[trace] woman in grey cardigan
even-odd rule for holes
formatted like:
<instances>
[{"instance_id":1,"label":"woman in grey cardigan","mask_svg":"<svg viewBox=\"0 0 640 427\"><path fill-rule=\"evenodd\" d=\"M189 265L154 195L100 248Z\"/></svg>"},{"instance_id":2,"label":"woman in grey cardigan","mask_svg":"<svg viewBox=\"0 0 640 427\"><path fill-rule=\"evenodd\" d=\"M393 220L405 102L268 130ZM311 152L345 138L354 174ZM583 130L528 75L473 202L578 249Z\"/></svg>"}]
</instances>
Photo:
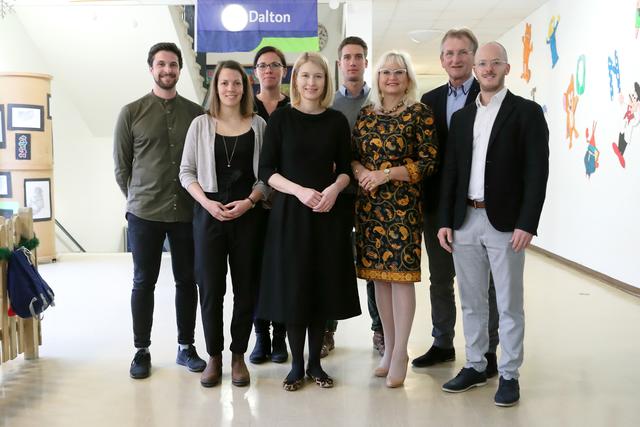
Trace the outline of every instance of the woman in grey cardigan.
<instances>
[{"instance_id":1,"label":"woman in grey cardigan","mask_svg":"<svg viewBox=\"0 0 640 427\"><path fill-rule=\"evenodd\" d=\"M234 61L223 61L218 64L210 86L210 107L207 113L194 119L187 133L180 171L180 181L196 201L193 220L195 252L195 273L200 292L201 311L206 344L210 358L200 380L204 387L213 387L221 381L222 372L223 328L223 301L226 289L227 262L231 269L234 300L231 324L231 349L232 354L231 373L232 383L237 386L249 385L250 376L244 360L250 334L259 284L260 264L263 241L261 233L264 216L260 203L267 196L268 188L258 177L258 164L265 125L264 120L254 113L251 86L240 64Z\"/></svg>"}]
</instances>

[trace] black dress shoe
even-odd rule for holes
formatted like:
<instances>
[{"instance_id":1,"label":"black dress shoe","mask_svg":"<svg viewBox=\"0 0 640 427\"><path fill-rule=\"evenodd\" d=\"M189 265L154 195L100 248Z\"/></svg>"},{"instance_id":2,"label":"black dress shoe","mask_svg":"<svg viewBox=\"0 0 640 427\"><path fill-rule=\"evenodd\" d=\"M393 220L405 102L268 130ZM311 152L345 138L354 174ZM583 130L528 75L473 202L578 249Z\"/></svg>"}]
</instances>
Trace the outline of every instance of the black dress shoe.
<instances>
[{"instance_id":1,"label":"black dress shoe","mask_svg":"<svg viewBox=\"0 0 640 427\"><path fill-rule=\"evenodd\" d=\"M474 387L478 387L486 385L486 376L484 372L479 372L472 368L462 368L462 369L457 376L443 385L441 390L452 393L457 393L466 391Z\"/></svg>"},{"instance_id":2,"label":"black dress shoe","mask_svg":"<svg viewBox=\"0 0 640 427\"><path fill-rule=\"evenodd\" d=\"M440 363L442 363L456 360L455 359L455 348L448 349L444 349L433 345L426 353L412 360L412 365L419 368L431 366Z\"/></svg>"},{"instance_id":3,"label":"black dress shoe","mask_svg":"<svg viewBox=\"0 0 640 427\"><path fill-rule=\"evenodd\" d=\"M485 357L487 361L487 366L485 372L487 378L491 378L496 376L498 374L497 361L497 357L496 353L487 353L486 352Z\"/></svg>"},{"instance_id":4,"label":"black dress shoe","mask_svg":"<svg viewBox=\"0 0 640 427\"><path fill-rule=\"evenodd\" d=\"M501 376L499 380L499 386L497 391L495 395L494 401L497 406L506 407L513 406L517 404L519 400L520 396L519 389L519 383L517 379L506 380Z\"/></svg>"}]
</instances>

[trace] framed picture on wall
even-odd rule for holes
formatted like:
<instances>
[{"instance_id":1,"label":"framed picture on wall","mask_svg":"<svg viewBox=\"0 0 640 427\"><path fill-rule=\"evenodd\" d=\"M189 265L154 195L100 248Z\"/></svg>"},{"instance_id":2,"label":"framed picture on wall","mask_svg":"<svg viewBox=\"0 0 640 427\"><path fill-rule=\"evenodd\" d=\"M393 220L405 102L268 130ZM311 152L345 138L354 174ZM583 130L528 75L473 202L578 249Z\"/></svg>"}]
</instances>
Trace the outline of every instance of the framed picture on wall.
<instances>
[{"instance_id":1,"label":"framed picture on wall","mask_svg":"<svg viewBox=\"0 0 640 427\"><path fill-rule=\"evenodd\" d=\"M46 221L52 219L50 178L45 178L43 179L24 179L24 193L25 207L32 207L33 217L33 221Z\"/></svg>"},{"instance_id":2,"label":"framed picture on wall","mask_svg":"<svg viewBox=\"0 0 640 427\"><path fill-rule=\"evenodd\" d=\"M8 219L10 219L13 215L18 213L19 209L19 205L18 202L10 201L0 201L0 217L4 217Z\"/></svg>"},{"instance_id":3,"label":"framed picture on wall","mask_svg":"<svg viewBox=\"0 0 640 427\"><path fill-rule=\"evenodd\" d=\"M4 105L0 105L0 149L2 149L6 148L6 137L5 126Z\"/></svg>"},{"instance_id":4,"label":"framed picture on wall","mask_svg":"<svg viewBox=\"0 0 640 427\"><path fill-rule=\"evenodd\" d=\"M36 105L16 104L8 104L8 110L7 114L8 118L8 130L14 130L44 131L44 107Z\"/></svg>"},{"instance_id":5,"label":"framed picture on wall","mask_svg":"<svg viewBox=\"0 0 640 427\"><path fill-rule=\"evenodd\" d=\"M11 172L0 172L0 198L12 198Z\"/></svg>"},{"instance_id":6,"label":"framed picture on wall","mask_svg":"<svg viewBox=\"0 0 640 427\"><path fill-rule=\"evenodd\" d=\"M17 160L31 160L31 135L24 133L15 133L15 145L16 149L15 158Z\"/></svg>"}]
</instances>

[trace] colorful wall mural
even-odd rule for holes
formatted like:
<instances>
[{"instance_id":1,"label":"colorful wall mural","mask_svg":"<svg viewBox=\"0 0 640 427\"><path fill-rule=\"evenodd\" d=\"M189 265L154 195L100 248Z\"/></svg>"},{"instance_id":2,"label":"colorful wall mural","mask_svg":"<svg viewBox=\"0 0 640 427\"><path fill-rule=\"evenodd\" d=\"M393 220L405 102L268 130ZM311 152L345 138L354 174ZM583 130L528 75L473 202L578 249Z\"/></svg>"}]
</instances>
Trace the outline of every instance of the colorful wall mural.
<instances>
[{"instance_id":1,"label":"colorful wall mural","mask_svg":"<svg viewBox=\"0 0 640 427\"><path fill-rule=\"evenodd\" d=\"M598 0L551 0L499 39L515 63L522 61L522 72L507 78L507 86L514 93L534 100L543 107L550 129L550 175L545 206L535 244L544 249L640 289L640 270L637 259L637 243L640 239L640 227L636 218L640 206L640 80L640 0L619 0L611 3ZM606 232L605 228L595 231L585 240L584 230L597 223L617 224L615 233ZM533 49L545 45L549 48Z\"/></svg>"}]
</instances>

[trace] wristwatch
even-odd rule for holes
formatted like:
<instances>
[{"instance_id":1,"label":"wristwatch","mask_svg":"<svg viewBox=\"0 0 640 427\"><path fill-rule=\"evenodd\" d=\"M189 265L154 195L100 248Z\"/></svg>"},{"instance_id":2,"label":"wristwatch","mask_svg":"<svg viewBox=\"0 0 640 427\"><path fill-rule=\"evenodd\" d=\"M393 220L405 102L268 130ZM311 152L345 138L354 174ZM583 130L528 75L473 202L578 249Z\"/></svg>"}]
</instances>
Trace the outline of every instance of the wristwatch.
<instances>
[{"instance_id":1,"label":"wristwatch","mask_svg":"<svg viewBox=\"0 0 640 427\"><path fill-rule=\"evenodd\" d=\"M390 172L391 172L389 168L385 168L383 171L383 172L385 175L387 179L386 183L387 182L391 181L390 180Z\"/></svg>"}]
</instances>

